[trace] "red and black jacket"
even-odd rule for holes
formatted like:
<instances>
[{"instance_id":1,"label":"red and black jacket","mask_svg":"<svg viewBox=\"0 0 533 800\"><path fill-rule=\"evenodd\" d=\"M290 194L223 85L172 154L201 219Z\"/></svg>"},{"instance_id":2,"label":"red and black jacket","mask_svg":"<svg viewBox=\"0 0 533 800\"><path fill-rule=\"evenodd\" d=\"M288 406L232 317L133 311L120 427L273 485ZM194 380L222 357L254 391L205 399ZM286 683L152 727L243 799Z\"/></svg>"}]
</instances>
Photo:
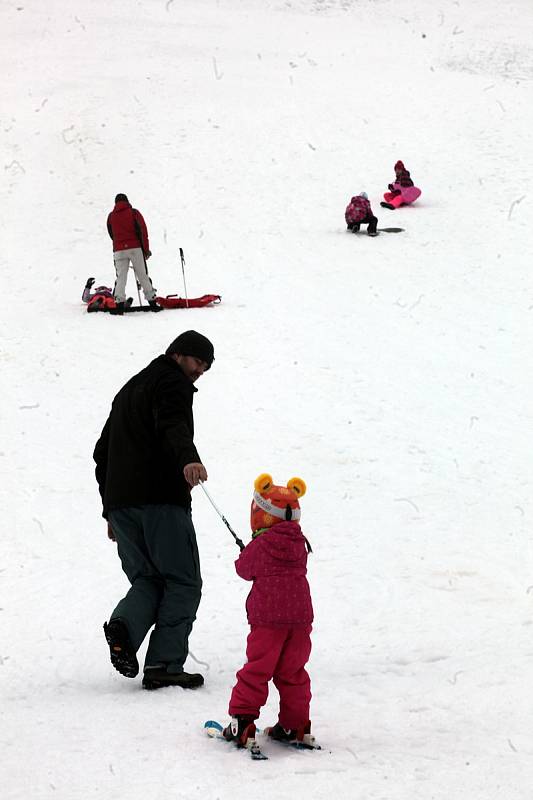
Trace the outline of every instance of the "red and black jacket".
<instances>
[{"instance_id":1,"label":"red and black jacket","mask_svg":"<svg viewBox=\"0 0 533 800\"><path fill-rule=\"evenodd\" d=\"M113 242L113 252L117 251L141 247L145 255L149 252L149 242L147 228L144 220L140 212L125 201L120 201L115 204L113 211L109 215L107 221L107 228L110 236Z\"/></svg>"}]
</instances>

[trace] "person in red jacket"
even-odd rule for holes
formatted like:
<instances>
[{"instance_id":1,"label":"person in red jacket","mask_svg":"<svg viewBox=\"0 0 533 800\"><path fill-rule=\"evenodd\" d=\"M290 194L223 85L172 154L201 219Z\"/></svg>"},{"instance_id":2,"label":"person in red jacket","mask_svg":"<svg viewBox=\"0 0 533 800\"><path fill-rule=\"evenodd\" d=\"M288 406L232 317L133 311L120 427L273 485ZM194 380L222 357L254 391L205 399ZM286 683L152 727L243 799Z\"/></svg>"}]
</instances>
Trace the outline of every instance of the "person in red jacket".
<instances>
[{"instance_id":1,"label":"person in red jacket","mask_svg":"<svg viewBox=\"0 0 533 800\"><path fill-rule=\"evenodd\" d=\"M129 267L131 262L138 283L142 288L146 299L152 311L159 311L163 310L155 301L156 291L148 274L146 261L151 255L146 224L140 212L131 206L126 195L119 192L115 198L114 210L108 215L107 228L113 243L113 254L116 273L114 292L116 307L111 313L120 314L124 313L126 297L126 285Z\"/></svg>"},{"instance_id":2,"label":"person in red jacket","mask_svg":"<svg viewBox=\"0 0 533 800\"><path fill-rule=\"evenodd\" d=\"M313 618L313 608L306 574L307 556L311 549L299 525L300 513L299 499L306 493L306 485L301 478L291 478L285 487L274 485L272 477L265 473L256 478L251 511L252 540L244 549L235 563L237 574L244 579L254 581L246 602L248 621L251 627L246 650L247 661L237 674L237 682L233 688L229 705L230 722L223 732L223 736L243 747L251 747L255 742L255 721L267 699L269 681L273 680L280 696L279 720L273 727L265 730L273 739L312 745L309 711L311 696L310 679L305 667L311 651L310 636Z\"/></svg>"},{"instance_id":3,"label":"person in red jacket","mask_svg":"<svg viewBox=\"0 0 533 800\"><path fill-rule=\"evenodd\" d=\"M350 202L345 211L345 220L347 225L347 229L355 233L359 232L361 223L368 223L367 232L368 236L378 236L377 228L378 220L373 214L370 203L366 192L362 192L357 196L352 197Z\"/></svg>"}]
</instances>

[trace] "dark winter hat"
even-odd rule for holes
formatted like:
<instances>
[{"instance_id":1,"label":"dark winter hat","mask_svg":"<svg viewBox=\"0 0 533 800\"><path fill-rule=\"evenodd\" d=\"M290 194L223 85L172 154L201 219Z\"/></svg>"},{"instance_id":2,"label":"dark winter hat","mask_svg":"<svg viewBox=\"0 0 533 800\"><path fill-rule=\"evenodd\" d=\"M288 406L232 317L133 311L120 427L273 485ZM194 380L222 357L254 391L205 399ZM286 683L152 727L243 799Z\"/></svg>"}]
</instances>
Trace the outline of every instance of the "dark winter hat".
<instances>
[{"instance_id":1,"label":"dark winter hat","mask_svg":"<svg viewBox=\"0 0 533 800\"><path fill-rule=\"evenodd\" d=\"M189 330L179 335L169 346L166 351L166 355L178 354L192 356L198 358L207 363L209 369L214 359L214 351L213 344L203 335L193 330Z\"/></svg>"},{"instance_id":2,"label":"dark winter hat","mask_svg":"<svg viewBox=\"0 0 533 800\"><path fill-rule=\"evenodd\" d=\"M405 170L405 168L403 162L400 160L398 160L395 165L394 167L394 171L397 172L399 172Z\"/></svg>"},{"instance_id":3,"label":"dark winter hat","mask_svg":"<svg viewBox=\"0 0 533 800\"><path fill-rule=\"evenodd\" d=\"M115 199L115 203L122 202L129 202L128 197L125 195L127 194L120 193L116 195Z\"/></svg>"}]
</instances>

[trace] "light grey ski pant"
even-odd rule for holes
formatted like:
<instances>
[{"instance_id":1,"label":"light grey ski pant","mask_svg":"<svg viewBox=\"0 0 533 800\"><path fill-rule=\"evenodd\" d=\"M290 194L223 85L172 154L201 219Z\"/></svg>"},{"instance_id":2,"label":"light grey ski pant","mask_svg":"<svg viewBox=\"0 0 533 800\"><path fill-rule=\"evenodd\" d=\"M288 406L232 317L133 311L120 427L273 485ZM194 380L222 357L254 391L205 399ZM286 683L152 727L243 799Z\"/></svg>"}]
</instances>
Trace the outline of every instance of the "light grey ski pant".
<instances>
[{"instance_id":1,"label":"light grey ski pant","mask_svg":"<svg viewBox=\"0 0 533 800\"><path fill-rule=\"evenodd\" d=\"M134 248L123 250L115 251L113 255L116 273L116 279L114 289L114 296L116 303L125 302L126 298L126 285L129 267L131 262L137 282L141 285L145 298L149 302L155 299L157 293L148 274L145 258L141 248Z\"/></svg>"}]
</instances>

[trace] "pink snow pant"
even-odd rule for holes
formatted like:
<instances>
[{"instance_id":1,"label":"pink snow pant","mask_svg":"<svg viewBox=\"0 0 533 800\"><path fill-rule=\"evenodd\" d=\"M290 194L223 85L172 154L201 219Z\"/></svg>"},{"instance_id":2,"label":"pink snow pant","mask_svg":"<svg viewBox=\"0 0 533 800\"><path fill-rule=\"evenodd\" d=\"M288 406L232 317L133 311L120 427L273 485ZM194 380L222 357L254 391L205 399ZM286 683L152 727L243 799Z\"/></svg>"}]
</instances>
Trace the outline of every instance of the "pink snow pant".
<instances>
[{"instance_id":1,"label":"pink snow pant","mask_svg":"<svg viewBox=\"0 0 533 800\"><path fill-rule=\"evenodd\" d=\"M401 194L395 195L390 192L386 192L383 196L385 201L390 204L397 208L404 204L405 204Z\"/></svg>"},{"instance_id":2,"label":"pink snow pant","mask_svg":"<svg viewBox=\"0 0 533 800\"><path fill-rule=\"evenodd\" d=\"M404 205L413 203L421 194L421 190L417 187L405 187L401 189L401 194L397 195L394 195L390 192L385 192L383 196L385 201L397 208Z\"/></svg>"},{"instance_id":3,"label":"pink snow pant","mask_svg":"<svg viewBox=\"0 0 533 800\"><path fill-rule=\"evenodd\" d=\"M237 673L237 682L232 691L229 706L230 716L249 715L255 719L259 717L260 709L266 702L268 695L268 682L272 679L280 695L279 722L286 729L295 729L309 720L309 709L311 697L310 679L305 667L311 652L311 626L274 628L252 625L247 640L247 662Z\"/></svg>"}]
</instances>

